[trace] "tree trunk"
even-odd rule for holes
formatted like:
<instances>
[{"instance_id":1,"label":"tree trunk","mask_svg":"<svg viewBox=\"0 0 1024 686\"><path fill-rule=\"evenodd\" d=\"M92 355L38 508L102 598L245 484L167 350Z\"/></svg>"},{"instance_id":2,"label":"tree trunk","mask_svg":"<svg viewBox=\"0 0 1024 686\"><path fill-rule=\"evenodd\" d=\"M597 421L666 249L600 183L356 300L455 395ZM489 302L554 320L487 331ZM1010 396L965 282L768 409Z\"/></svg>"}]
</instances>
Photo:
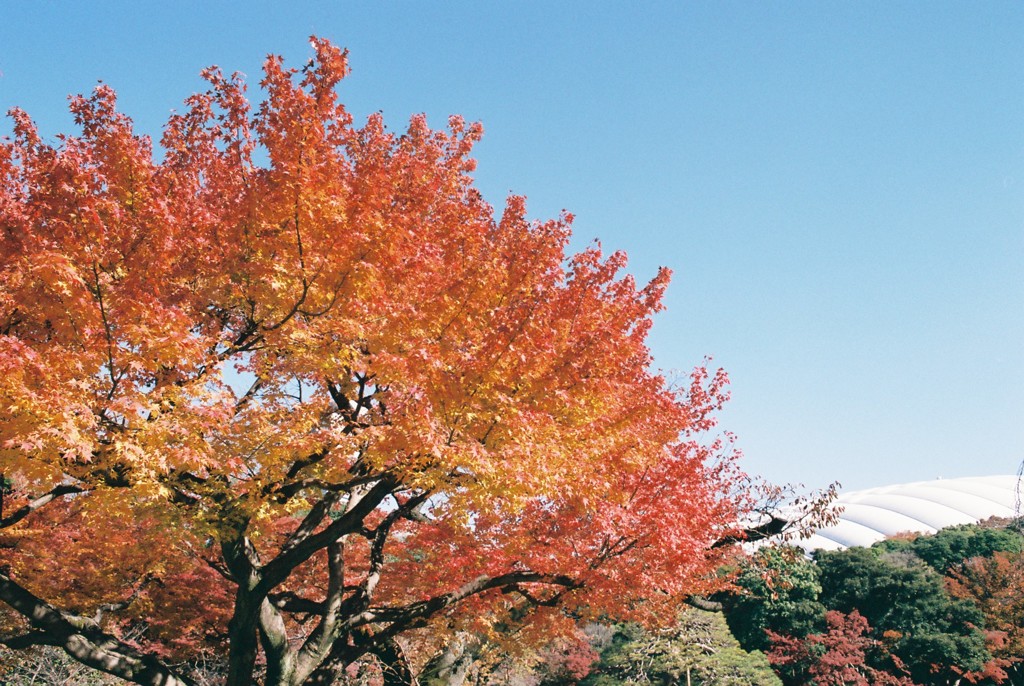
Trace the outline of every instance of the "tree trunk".
<instances>
[{"instance_id":1,"label":"tree trunk","mask_svg":"<svg viewBox=\"0 0 1024 686\"><path fill-rule=\"evenodd\" d=\"M345 636L335 641L328 656L318 668L303 682L303 686L330 686L336 683L347 666L362 657L366 651L365 647L359 647L349 644L349 637Z\"/></svg>"},{"instance_id":2,"label":"tree trunk","mask_svg":"<svg viewBox=\"0 0 1024 686\"><path fill-rule=\"evenodd\" d=\"M447 645L442 651L434 656L426 665L420 675L421 686L462 686L466 684L470 669L476 660L475 651L478 643L476 639L468 636L461 636Z\"/></svg>"},{"instance_id":3,"label":"tree trunk","mask_svg":"<svg viewBox=\"0 0 1024 686\"><path fill-rule=\"evenodd\" d=\"M374 652L381 665L384 681L384 686L419 686L419 683L412 671L407 658L399 643L393 639L388 639Z\"/></svg>"},{"instance_id":4,"label":"tree trunk","mask_svg":"<svg viewBox=\"0 0 1024 686\"><path fill-rule=\"evenodd\" d=\"M239 586L236 596L234 613L228 627L229 648L226 686L252 686L256 660L258 652L257 625L259 607L251 593Z\"/></svg>"}]
</instances>

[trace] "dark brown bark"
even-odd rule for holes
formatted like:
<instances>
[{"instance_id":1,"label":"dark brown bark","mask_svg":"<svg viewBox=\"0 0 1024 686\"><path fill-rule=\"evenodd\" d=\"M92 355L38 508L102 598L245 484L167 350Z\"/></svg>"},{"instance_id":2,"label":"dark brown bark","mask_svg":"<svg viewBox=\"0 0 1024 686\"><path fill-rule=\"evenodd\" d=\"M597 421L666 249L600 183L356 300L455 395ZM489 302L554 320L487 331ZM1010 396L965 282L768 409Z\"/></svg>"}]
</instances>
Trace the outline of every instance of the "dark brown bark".
<instances>
[{"instance_id":1,"label":"dark brown bark","mask_svg":"<svg viewBox=\"0 0 1024 686\"><path fill-rule=\"evenodd\" d=\"M382 642L373 652L380 662L383 674L384 686L419 686L419 682L413 673L407 657L399 643L393 639L389 639Z\"/></svg>"}]
</instances>

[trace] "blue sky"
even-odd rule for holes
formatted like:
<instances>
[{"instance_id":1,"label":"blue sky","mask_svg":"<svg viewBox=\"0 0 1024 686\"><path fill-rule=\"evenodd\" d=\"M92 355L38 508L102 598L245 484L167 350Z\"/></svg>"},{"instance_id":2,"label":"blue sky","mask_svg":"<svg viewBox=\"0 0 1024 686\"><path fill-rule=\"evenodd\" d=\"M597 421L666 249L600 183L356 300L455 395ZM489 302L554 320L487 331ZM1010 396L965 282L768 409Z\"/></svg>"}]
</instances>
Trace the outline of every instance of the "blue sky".
<instances>
[{"instance_id":1,"label":"blue sky","mask_svg":"<svg viewBox=\"0 0 1024 686\"><path fill-rule=\"evenodd\" d=\"M341 95L358 119L380 109L391 127L401 129L411 113L424 112L437 127L453 112L484 123L477 178L485 197L499 207L508 191L525 194L533 217L552 217L565 207L576 215L576 249L598 237L607 249L625 249L638 278L649 278L661 264L676 271L665 312L659 315L651 342L657 367L686 371L708 354L732 375L733 400L721 423L739 436L749 472L817 487L839 479L847 489L930 478L1015 472L1024 456L1024 4L1016 2L457 2L189 3L4 3L0 32L0 108L23 107L49 136L72 128L65 98L102 80L114 86L140 131L154 134L186 96L203 87L197 73L210 63L249 75L254 91L263 57L272 52L299 66L309 57L308 35L319 34L351 49L352 76L342 84Z\"/></svg>"}]
</instances>

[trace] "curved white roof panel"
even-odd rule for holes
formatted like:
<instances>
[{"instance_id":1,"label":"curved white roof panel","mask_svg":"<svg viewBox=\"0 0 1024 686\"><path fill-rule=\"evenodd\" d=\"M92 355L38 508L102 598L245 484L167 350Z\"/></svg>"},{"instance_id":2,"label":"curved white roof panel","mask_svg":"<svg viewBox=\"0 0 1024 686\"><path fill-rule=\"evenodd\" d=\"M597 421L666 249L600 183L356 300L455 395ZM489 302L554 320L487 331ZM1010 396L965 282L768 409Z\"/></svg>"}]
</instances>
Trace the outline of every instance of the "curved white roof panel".
<instances>
[{"instance_id":1,"label":"curved white roof panel","mask_svg":"<svg viewBox=\"0 0 1024 686\"><path fill-rule=\"evenodd\" d=\"M819 530L798 544L807 550L838 549L854 546L867 546L903 532L933 533L942 528L959 524L973 523L993 517L1014 517L1018 482L1018 476L999 476L958 478L888 486L840 494L834 504L843 508L836 524Z\"/></svg>"},{"instance_id":2,"label":"curved white roof panel","mask_svg":"<svg viewBox=\"0 0 1024 686\"><path fill-rule=\"evenodd\" d=\"M843 503L842 520L855 522L872 529L881 534L883 538L905 531L915 530L919 531L932 528L922 520L881 505L853 502Z\"/></svg>"}]
</instances>

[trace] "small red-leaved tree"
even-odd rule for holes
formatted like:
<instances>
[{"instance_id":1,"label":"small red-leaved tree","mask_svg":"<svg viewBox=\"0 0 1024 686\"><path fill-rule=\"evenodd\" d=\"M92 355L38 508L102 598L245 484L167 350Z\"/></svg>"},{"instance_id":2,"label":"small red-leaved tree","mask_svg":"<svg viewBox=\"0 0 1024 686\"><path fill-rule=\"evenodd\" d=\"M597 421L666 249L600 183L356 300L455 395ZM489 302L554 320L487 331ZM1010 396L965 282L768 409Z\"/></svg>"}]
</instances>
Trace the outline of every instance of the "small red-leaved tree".
<instances>
[{"instance_id":1,"label":"small red-leaved tree","mask_svg":"<svg viewBox=\"0 0 1024 686\"><path fill-rule=\"evenodd\" d=\"M821 634L811 634L804 638L796 638L767 631L773 646L767 658L786 683L795 686L813 685L818 686L915 686L899 659L886 650L884 642L871 636L869 622L855 610L848 615L835 611L826 612L827 631ZM887 669L877 668L879 662L887 663Z\"/></svg>"},{"instance_id":2,"label":"small red-leaved tree","mask_svg":"<svg viewBox=\"0 0 1024 686\"><path fill-rule=\"evenodd\" d=\"M977 674L969 673L964 676L973 682L987 678L997 683L1015 683L1024 673L1024 553L997 552L989 557L975 557L964 562L962 566L952 569L947 578L947 586L952 596L972 601L985 616L986 643L994 658Z\"/></svg>"},{"instance_id":3,"label":"small red-leaved tree","mask_svg":"<svg viewBox=\"0 0 1024 686\"><path fill-rule=\"evenodd\" d=\"M55 645L87 665L144 685L188 683L167 661L203 649L225 651L230 685L310 683L329 680L345 665L370 652L397 664L403 645L427 645L513 614L556 629L565 617L655 618L680 595L706 590L737 510L729 445L705 438L724 396L725 377L699 368L681 389L652 372L645 338L670 276L664 269L642 289L621 272L626 258L593 248L567 258L570 216L538 223L525 219L523 199L512 196L499 217L472 186L470 150L482 130L454 116L442 132L415 116L403 136L389 133L376 115L357 128L334 93L347 68L344 52L315 39L316 58L297 71L272 56L265 64L265 100L252 112L241 80L208 69L209 92L193 96L165 128L158 154L117 110L109 87L70 101L81 134L46 143L25 113L13 110L14 133L0 145L0 465L4 485L0 520L0 598L6 605L2 640L10 647Z\"/></svg>"}]
</instances>

